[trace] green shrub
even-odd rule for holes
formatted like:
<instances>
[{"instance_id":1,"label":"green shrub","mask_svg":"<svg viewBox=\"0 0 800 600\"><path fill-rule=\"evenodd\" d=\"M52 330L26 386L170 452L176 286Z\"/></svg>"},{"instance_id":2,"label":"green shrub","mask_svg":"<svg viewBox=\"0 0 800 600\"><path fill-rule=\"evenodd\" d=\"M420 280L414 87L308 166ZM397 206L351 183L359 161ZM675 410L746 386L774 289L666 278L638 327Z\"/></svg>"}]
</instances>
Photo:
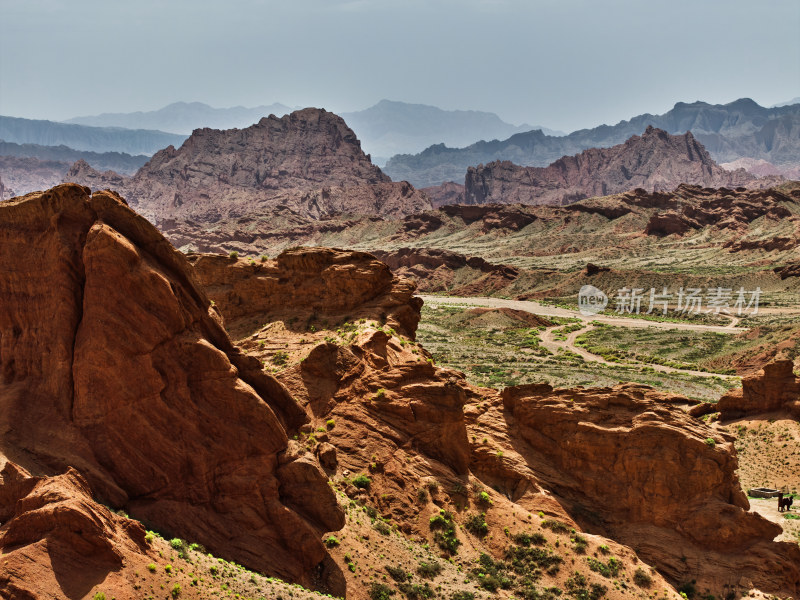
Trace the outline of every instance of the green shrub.
<instances>
[{"instance_id":1,"label":"green shrub","mask_svg":"<svg viewBox=\"0 0 800 600\"><path fill-rule=\"evenodd\" d=\"M433 578L437 576L441 573L442 568L440 564L434 560L430 562L421 562L417 568L417 572L421 577L428 578Z\"/></svg>"},{"instance_id":2,"label":"green shrub","mask_svg":"<svg viewBox=\"0 0 800 600\"><path fill-rule=\"evenodd\" d=\"M652 583L652 578L643 568L639 567L636 570L633 576L634 583L640 587L649 587Z\"/></svg>"},{"instance_id":3,"label":"green shrub","mask_svg":"<svg viewBox=\"0 0 800 600\"><path fill-rule=\"evenodd\" d=\"M371 600L389 600L395 593L395 591L387 585L373 582L370 587L369 594Z\"/></svg>"},{"instance_id":4,"label":"green shrub","mask_svg":"<svg viewBox=\"0 0 800 600\"><path fill-rule=\"evenodd\" d=\"M325 544L328 548L332 548L336 547L340 545L340 541L333 535L331 535L325 540Z\"/></svg>"},{"instance_id":5,"label":"green shrub","mask_svg":"<svg viewBox=\"0 0 800 600\"><path fill-rule=\"evenodd\" d=\"M471 533L480 537L482 537L488 534L489 530L488 526L485 520L485 513L479 513L469 516L465 524L465 528Z\"/></svg>"},{"instance_id":6,"label":"green shrub","mask_svg":"<svg viewBox=\"0 0 800 600\"><path fill-rule=\"evenodd\" d=\"M181 591L181 585L177 583L176 583L171 590L171 594L173 598L177 598L180 595Z\"/></svg>"},{"instance_id":7,"label":"green shrub","mask_svg":"<svg viewBox=\"0 0 800 600\"><path fill-rule=\"evenodd\" d=\"M465 591L460 591L456 592L453 592L451 596L450 595L450 600L474 600L474 593Z\"/></svg>"},{"instance_id":8,"label":"green shrub","mask_svg":"<svg viewBox=\"0 0 800 600\"><path fill-rule=\"evenodd\" d=\"M544 520L541 524L542 527L550 529L555 533L564 533L570 531L570 527L563 523L559 521L555 520Z\"/></svg>"},{"instance_id":9,"label":"green shrub","mask_svg":"<svg viewBox=\"0 0 800 600\"><path fill-rule=\"evenodd\" d=\"M151 572L155 572L156 571L156 567L155 563L152 563L152 562L147 565L147 569Z\"/></svg>"},{"instance_id":10,"label":"green shrub","mask_svg":"<svg viewBox=\"0 0 800 600\"><path fill-rule=\"evenodd\" d=\"M99 592L94 595L93 600L106 600L106 596L103 592Z\"/></svg>"},{"instance_id":11,"label":"green shrub","mask_svg":"<svg viewBox=\"0 0 800 600\"><path fill-rule=\"evenodd\" d=\"M709 437L705 439L705 444L710 447L713 448L715 447L716 443L714 439Z\"/></svg>"},{"instance_id":12,"label":"green shrub","mask_svg":"<svg viewBox=\"0 0 800 600\"><path fill-rule=\"evenodd\" d=\"M145 538L145 541L149 544L150 544L154 541L155 537L155 533L151 531L147 531Z\"/></svg>"},{"instance_id":13,"label":"green shrub","mask_svg":"<svg viewBox=\"0 0 800 600\"><path fill-rule=\"evenodd\" d=\"M401 567L390 565L386 565L385 568L389 574L396 582L401 583L405 582L409 580L411 576Z\"/></svg>"},{"instance_id":14,"label":"green shrub","mask_svg":"<svg viewBox=\"0 0 800 600\"><path fill-rule=\"evenodd\" d=\"M420 598L431 598L435 596L435 592L427 582L422 585L405 582L398 584L398 587L403 594L410 600L416 600Z\"/></svg>"},{"instance_id":15,"label":"green shrub","mask_svg":"<svg viewBox=\"0 0 800 600\"><path fill-rule=\"evenodd\" d=\"M229 253L229 257L232 259L237 259L238 257L238 252L236 251L232 251Z\"/></svg>"},{"instance_id":16,"label":"green shrub","mask_svg":"<svg viewBox=\"0 0 800 600\"><path fill-rule=\"evenodd\" d=\"M486 491L481 491L478 495L478 499L481 504L487 505L491 506L493 503L489 495Z\"/></svg>"},{"instance_id":17,"label":"green shrub","mask_svg":"<svg viewBox=\"0 0 800 600\"><path fill-rule=\"evenodd\" d=\"M368 489L371 484L371 479L365 474L360 474L353 479L352 482L355 487L362 489Z\"/></svg>"},{"instance_id":18,"label":"green shrub","mask_svg":"<svg viewBox=\"0 0 800 600\"><path fill-rule=\"evenodd\" d=\"M276 365L281 366L286 364L288 360L289 356L287 352L278 350L273 356L271 360Z\"/></svg>"},{"instance_id":19,"label":"green shrub","mask_svg":"<svg viewBox=\"0 0 800 600\"><path fill-rule=\"evenodd\" d=\"M170 542L170 546L175 550L181 550L183 546L184 542L179 538L173 538Z\"/></svg>"},{"instance_id":20,"label":"green shrub","mask_svg":"<svg viewBox=\"0 0 800 600\"><path fill-rule=\"evenodd\" d=\"M527 547L531 545L541 546L545 544L546 540L545 536L538 532L532 534L524 533L514 534L511 538L516 545Z\"/></svg>"},{"instance_id":21,"label":"green shrub","mask_svg":"<svg viewBox=\"0 0 800 600\"><path fill-rule=\"evenodd\" d=\"M326 421L326 426L329 430L334 428L335 426L335 421L334 419L330 419Z\"/></svg>"},{"instance_id":22,"label":"green shrub","mask_svg":"<svg viewBox=\"0 0 800 600\"><path fill-rule=\"evenodd\" d=\"M678 592L690 599L694 597L697 593L695 583L694 581L689 581L684 583L679 587L677 588Z\"/></svg>"},{"instance_id":23,"label":"green shrub","mask_svg":"<svg viewBox=\"0 0 800 600\"><path fill-rule=\"evenodd\" d=\"M435 531L434 538L435 543L441 548L452 554L456 553L461 543L457 538L453 516L449 511L440 510L440 513L430 518L430 527L432 531Z\"/></svg>"},{"instance_id":24,"label":"green shrub","mask_svg":"<svg viewBox=\"0 0 800 600\"><path fill-rule=\"evenodd\" d=\"M164 568L164 569L166 573L171 574L173 568L171 564L167 564Z\"/></svg>"},{"instance_id":25,"label":"green shrub","mask_svg":"<svg viewBox=\"0 0 800 600\"><path fill-rule=\"evenodd\" d=\"M574 549L577 554L585 554L588 543L586 538L578 534L577 534L571 539L574 545Z\"/></svg>"},{"instance_id":26,"label":"green shrub","mask_svg":"<svg viewBox=\"0 0 800 600\"><path fill-rule=\"evenodd\" d=\"M374 527L377 531L383 535L389 535L391 532L391 527L384 521L378 518L374 523Z\"/></svg>"}]
</instances>

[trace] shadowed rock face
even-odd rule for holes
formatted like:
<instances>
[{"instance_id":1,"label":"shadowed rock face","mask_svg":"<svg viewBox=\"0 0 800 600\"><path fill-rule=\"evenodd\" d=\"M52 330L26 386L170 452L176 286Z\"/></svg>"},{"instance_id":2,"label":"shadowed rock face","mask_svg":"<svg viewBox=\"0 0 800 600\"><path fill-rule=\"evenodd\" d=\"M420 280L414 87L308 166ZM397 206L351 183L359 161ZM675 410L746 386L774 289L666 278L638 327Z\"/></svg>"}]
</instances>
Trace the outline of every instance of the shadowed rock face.
<instances>
[{"instance_id":1,"label":"shadowed rock face","mask_svg":"<svg viewBox=\"0 0 800 600\"><path fill-rule=\"evenodd\" d=\"M257 569L311 585L313 575L323 572L322 586L338 591L336 572L326 571L327 556L318 532L338 529L344 521L323 472L309 454L288 450L287 430L294 430L307 418L284 388L234 348L187 261L144 219L136 215L118 196L69 184L0 204L0 266L0 306L0 452L36 473L75 468L85 477L99 497L166 531L203 543L213 551ZM313 499L313 507L287 491L300 481Z\"/></svg>"},{"instance_id":2,"label":"shadowed rock face","mask_svg":"<svg viewBox=\"0 0 800 600\"><path fill-rule=\"evenodd\" d=\"M131 178L121 183L85 167L71 169L68 179L84 185L103 186L104 178L142 214L156 223L166 219L190 219L201 222L215 222L221 219L261 213L279 206L286 206L300 214L314 219L334 213L362 214L398 217L428 209L431 205L426 196L405 182L393 183L363 152L356 136L340 117L321 109L307 108L279 118L272 115L247 128L226 130L197 129L178 150L172 146L160 151Z\"/></svg>"},{"instance_id":3,"label":"shadowed rock face","mask_svg":"<svg viewBox=\"0 0 800 600\"><path fill-rule=\"evenodd\" d=\"M547 167L522 167L507 161L500 161L469 168L466 175L463 202L467 204L514 203L548 205L566 205L589 197L615 194L642 187L650 192L671 190L682 183L706 186L732 186L753 185L766 188L767 182L757 182L755 177L743 170L727 171L716 164L702 145L689 132L679 137L649 126L641 136L633 136L623 144L607 148L592 148L574 156L565 156ZM774 185L777 180L773 178L770 183Z\"/></svg>"}]
</instances>

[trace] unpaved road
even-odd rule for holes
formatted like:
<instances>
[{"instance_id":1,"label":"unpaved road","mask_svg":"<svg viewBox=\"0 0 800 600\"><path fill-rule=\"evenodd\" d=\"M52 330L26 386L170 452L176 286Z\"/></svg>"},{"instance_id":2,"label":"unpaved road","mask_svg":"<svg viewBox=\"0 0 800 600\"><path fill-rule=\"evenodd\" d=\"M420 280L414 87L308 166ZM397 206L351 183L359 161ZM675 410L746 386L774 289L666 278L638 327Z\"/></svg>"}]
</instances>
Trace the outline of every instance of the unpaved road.
<instances>
[{"instance_id":1,"label":"unpaved road","mask_svg":"<svg viewBox=\"0 0 800 600\"><path fill-rule=\"evenodd\" d=\"M735 317L730 317L730 323L724 326L687 323L662 322L608 315L598 315L586 316L575 310L545 305L536 302L493 298L432 296L428 295L419 295L428 305L450 305L516 309L543 316L552 316L581 319L583 325L581 329L568 333L566 340L555 340L555 332L563 326L548 327L542 334L542 346L554 353L562 349L578 354L587 362L596 362L608 365L619 365L589 352L575 343L578 336L594 328L593 321L613 326L640 328L654 327L660 329L718 332L733 334L747 331L747 328L738 327L739 319ZM679 373L704 377L717 377L728 378L734 376L698 371L681 369L650 363L639 363L631 360L631 364L645 364L657 371L668 373Z\"/></svg>"}]
</instances>

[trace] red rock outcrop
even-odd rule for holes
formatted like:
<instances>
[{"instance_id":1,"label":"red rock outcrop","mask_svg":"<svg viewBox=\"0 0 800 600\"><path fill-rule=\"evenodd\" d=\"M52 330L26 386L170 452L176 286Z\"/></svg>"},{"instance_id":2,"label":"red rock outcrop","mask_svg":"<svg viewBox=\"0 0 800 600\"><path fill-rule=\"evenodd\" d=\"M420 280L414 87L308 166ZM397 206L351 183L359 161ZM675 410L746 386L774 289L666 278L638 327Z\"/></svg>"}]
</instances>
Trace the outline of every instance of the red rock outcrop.
<instances>
[{"instance_id":1,"label":"red rock outcrop","mask_svg":"<svg viewBox=\"0 0 800 600\"><path fill-rule=\"evenodd\" d=\"M123 194L139 213L156 223L170 219L189 219L203 223L261 213L284 205L304 216L315 218L336 213L378 215L388 217L399 217L431 208L429 199L406 182L392 182L363 152L357 137L339 116L321 109L307 108L279 118L272 115L247 128L226 130L197 129L178 150L171 146L159 152L131 178L115 189ZM95 174L73 169L72 178L78 184L91 185L99 180Z\"/></svg>"},{"instance_id":2,"label":"red rock outcrop","mask_svg":"<svg viewBox=\"0 0 800 600\"><path fill-rule=\"evenodd\" d=\"M34 477L17 465L7 461L0 473L0 547L3 565L0 571L0 596L7 598L79 598L85 596L97 582L105 581L106 587L121 592L120 597L134 595L134 588L115 574L126 562L147 554L146 532L139 522L121 517L93 501L88 484L78 472L70 467L65 474L49 477Z\"/></svg>"},{"instance_id":3,"label":"red rock outcrop","mask_svg":"<svg viewBox=\"0 0 800 600\"><path fill-rule=\"evenodd\" d=\"M518 277L519 269L508 265L491 263L478 256L468 257L451 251L435 248L401 248L393 251L374 251L375 256L386 263L398 274L415 279L424 291L441 291L446 290L455 295L476 295L479 290L485 292L494 289L500 289L508 285ZM461 269L469 269L477 273L477 279L465 285L453 287L454 272Z\"/></svg>"},{"instance_id":4,"label":"red rock outcrop","mask_svg":"<svg viewBox=\"0 0 800 600\"><path fill-rule=\"evenodd\" d=\"M722 421L778 411L787 411L800 420L800 378L793 373L794 363L789 359L778 359L765 365L761 371L743 379L741 388L733 389L719 399L717 406Z\"/></svg>"},{"instance_id":5,"label":"red rock outcrop","mask_svg":"<svg viewBox=\"0 0 800 600\"><path fill-rule=\"evenodd\" d=\"M312 314L323 317L347 316L352 320L365 317L379 319L413 339L419 320L420 299L413 296L416 287L409 281L395 277L388 266L369 254L324 248L298 248L285 251L274 260L257 262L216 255L190 255L190 259L202 284L221 309L234 333L239 329L238 324L244 321L245 327L256 315L258 322L295 317L305 320Z\"/></svg>"},{"instance_id":6,"label":"red rock outcrop","mask_svg":"<svg viewBox=\"0 0 800 600\"><path fill-rule=\"evenodd\" d=\"M512 469L501 483L506 493L524 503L525 480L533 480L560 498L570 514L584 529L599 531L633 547L642 558L652 564L676 584L694 579L713 590L740 583L740 579L776 594L796 595L800 589L800 549L796 544L771 542L781 531L781 527L752 512L735 474L737 466L731 436L722 438L678 408L667 397L645 386L625 384L608 389L555 390L545 385L520 386L503 391L503 412L492 415L504 421L495 426L506 429L505 435L526 468ZM479 452L473 458L473 469L479 473L492 469L490 459ZM492 417L485 414L482 426L491 427Z\"/></svg>"},{"instance_id":7,"label":"red rock outcrop","mask_svg":"<svg viewBox=\"0 0 800 600\"><path fill-rule=\"evenodd\" d=\"M649 191L669 191L682 183L710 186L744 186L767 187L781 181L774 178L762 181L743 170L727 171L716 164L702 145L688 132L681 136L673 136L662 130L649 126L641 136L633 136L624 143L610 148L592 148L574 156L563 157L547 167L522 167L507 161L500 161L469 168L465 177L464 204L502 203L506 204L565 205L586 198L620 193L636 188L643 188Z\"/></svg>"},{"instance_id":8,"label":"red rock outcrop","mask_svg":"<svg viewBox=\"0 0 800 600\"><path fill-rule=\"evenodd\" d=\"M323 472L310 455L291 450L287 434L308 419L302 409L276 380L262 372L258 360L242 355L233 345L187 261L147 221L133 212L119 196L67 184L0 204L0 266L0 422L0 450L32 472L53 473L72 467L85 477L98 497L178 536L204 544L215 553L287 579L342 592L342 579L319 540L319 532L338 529L344 520ZM296 496L295 484L301 485L314 501Z\"/></svg>"}]
</instances>

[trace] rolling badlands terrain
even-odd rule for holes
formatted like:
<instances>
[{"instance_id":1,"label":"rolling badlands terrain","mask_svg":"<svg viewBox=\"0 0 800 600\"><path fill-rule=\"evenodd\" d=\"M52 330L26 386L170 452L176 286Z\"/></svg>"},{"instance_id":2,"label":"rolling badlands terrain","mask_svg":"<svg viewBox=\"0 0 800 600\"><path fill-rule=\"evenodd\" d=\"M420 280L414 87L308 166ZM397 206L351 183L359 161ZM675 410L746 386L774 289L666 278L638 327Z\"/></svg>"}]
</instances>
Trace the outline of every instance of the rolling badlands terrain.
<instances>
[{"instance_id":1,"label":"rolling badlands terrain","mask_svg":"<svg viewBox=\"0 0 800 600\"><path fill-rule=\"evenodd\" d=\"M800 592L800 550L789 518L747 497L745 486L777 485L796 494L800 406L798 295L800 288L800 183L721 169L695 137L650 128L612 148L590 150L540 169L497 162L466 170L466 186L424 191L391 179L372 163L343 119L320 109L304 109L239 130L196 129L181 147L161 150L131 177L74 163L64 184L0 202L0 567L0 596L14 598L310 598L325 594L359 600L397 598L573 600L680 598L796 597ZM621 288L759 289L763 311L749 314L580 315L576 294L587 283L608 292L612 313Z\"/></svg>"}]
</instances>

